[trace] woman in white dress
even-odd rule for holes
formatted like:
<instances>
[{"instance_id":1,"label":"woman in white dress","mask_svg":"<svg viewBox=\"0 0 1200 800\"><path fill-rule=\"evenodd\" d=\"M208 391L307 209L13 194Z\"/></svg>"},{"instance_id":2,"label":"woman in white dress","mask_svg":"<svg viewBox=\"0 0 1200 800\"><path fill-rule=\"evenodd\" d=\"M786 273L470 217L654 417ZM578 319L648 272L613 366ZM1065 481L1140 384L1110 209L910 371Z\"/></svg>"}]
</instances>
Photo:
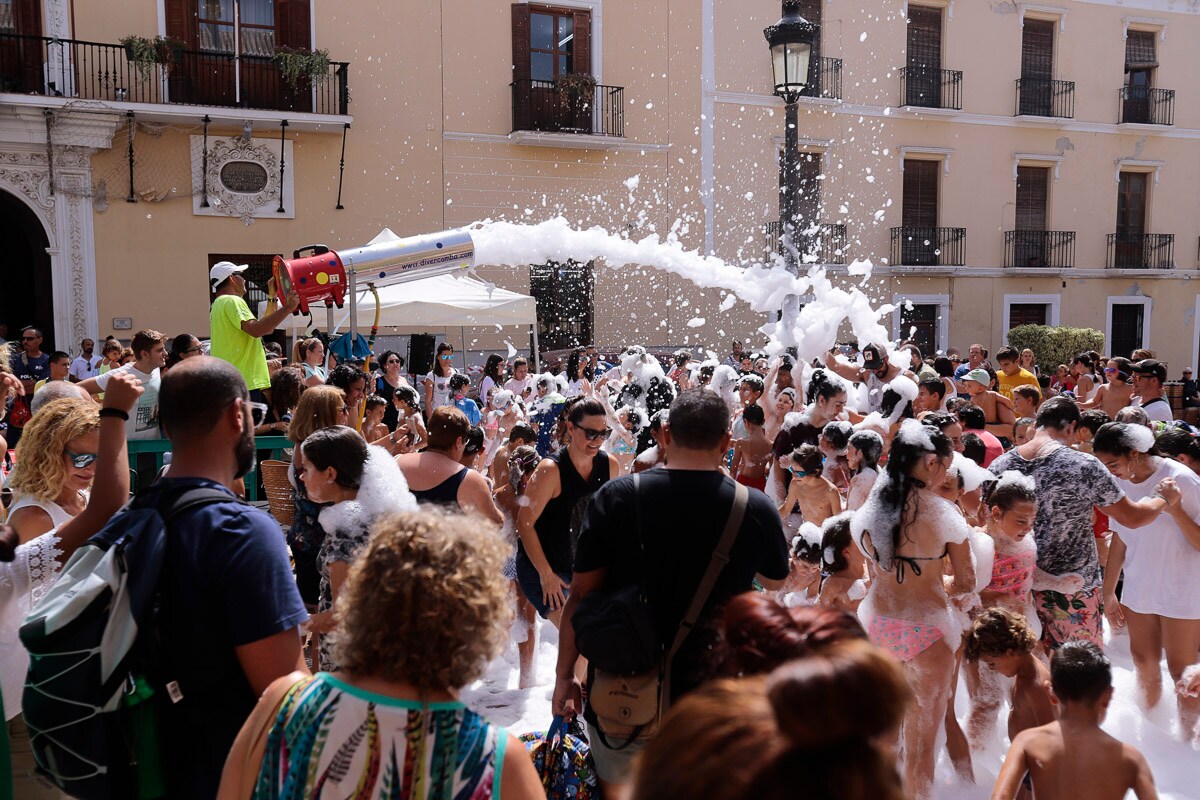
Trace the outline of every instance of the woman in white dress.
<instances>
[{"instance_id":1,"label":"woman in white dress","mask_svg":"<svg viewBox=\"0 0 1200 800\"><path fill-rule=\"evenodd\" d=\"M1104 579L1104 612L1113 628L1128 626L1131 654L1136 667L1141 698L1146 709L1155 706L1162 696L1161 661L1164 650L1171 679L1179 682L1185 668L1196 662L1200 644L1200 527L1195 522L1200 516L1200 479L1182 464L1158 455L1152 432L1144 426L1116 422L1103 425L1093 437L1093 451L1132 501L1160 495L1169 502L1167 511L1142 528L1129 528L1111 518L1112 539ZM1178 695L1181 729L1189 742L1200 719L1200 698ZM1116 584L1124 571L1123 591L1118 602Z\"/></svg>"}]
</instances>

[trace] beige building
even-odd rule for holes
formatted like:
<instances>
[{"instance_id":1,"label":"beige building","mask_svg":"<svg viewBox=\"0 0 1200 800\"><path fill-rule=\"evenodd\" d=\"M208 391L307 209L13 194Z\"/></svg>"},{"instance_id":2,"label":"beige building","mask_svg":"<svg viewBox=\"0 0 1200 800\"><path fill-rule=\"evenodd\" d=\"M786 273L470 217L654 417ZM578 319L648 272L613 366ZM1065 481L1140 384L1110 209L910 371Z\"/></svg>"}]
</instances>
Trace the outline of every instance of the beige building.
<instances>
[{"instance_id":1,"label":"beige building","mask_svg":"<svg viewBox=\"0 0 1200 800\"><path fill-rule=\"evenodd\" d=\"M779 1L565 0L552 4L448 0L392 4L314 0L0 0L0 236L15 263L0 309L0 322L43 325L69 350L82 338L143 328L207 334L206 268L223 257L250 262L260 289L270 257L317 241L337 248L363 244L386 226L403 236L500 218L534 222L558 215L636 237L675 231L688 246L743 263L765 257L768 224L778 217L778 162L783 139L783 105L770 94L770 64L762 30L780 17ZM879 302L897 303L891 330L937 349L979 341L995 351L1012 325L1031 321L1096 327L1116 353L1150 346L1177 369L1200 359L1200 195L1200 5L1182 0L1056 0L1053 5L1013 2L804 0L804 13L821 28L809 89L799 108L806 219L818 226L812 254L836 277L856 258L876 264L869 290ZM751 337L764 319L742 304L722 313L720 294L644 267L567 264L478 270L498 285L538 296L543 350L581 341L723 348L732 336ZM520 330L387 330L420 361L430 334L473 353L529 341ZM128 35L171 37L172 43L120 43ZM330 63L303 55L313 48L329 51Z\"/></svg>"}]
</instances>

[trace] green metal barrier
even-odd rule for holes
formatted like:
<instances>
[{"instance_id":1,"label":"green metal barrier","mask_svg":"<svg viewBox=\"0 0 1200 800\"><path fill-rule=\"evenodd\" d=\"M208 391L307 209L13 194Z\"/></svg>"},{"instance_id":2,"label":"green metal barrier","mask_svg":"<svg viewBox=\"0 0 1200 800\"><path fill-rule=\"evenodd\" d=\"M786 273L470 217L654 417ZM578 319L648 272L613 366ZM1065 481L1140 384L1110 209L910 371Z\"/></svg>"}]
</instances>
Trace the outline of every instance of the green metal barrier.
<instances>
[{"instance_id":1,"label":"green metal barrier","mask_svg":"<svg viewBox=\"0 0 1200 800\"><path fill-rule=\"evenodd\" d=\"M145 439L127 441L128 460L131 477L131 490L136 492L140 487L139 478L150 481L163 468L163 455L171 450L171 443L165 439ZM284 458L283 450L293 448L294 444L285 436L260 436L255 438L255 451L270 451L270 458ZM257 467L244 477L247 495L245 499L255 502L258 498L259 476ZM153 472L149 468L149 459L153 457ZM139 472L139 460L145 462L143 467ZM146 459L139 459L139 455L145 455Z\"/></svg>"}]
</instances>

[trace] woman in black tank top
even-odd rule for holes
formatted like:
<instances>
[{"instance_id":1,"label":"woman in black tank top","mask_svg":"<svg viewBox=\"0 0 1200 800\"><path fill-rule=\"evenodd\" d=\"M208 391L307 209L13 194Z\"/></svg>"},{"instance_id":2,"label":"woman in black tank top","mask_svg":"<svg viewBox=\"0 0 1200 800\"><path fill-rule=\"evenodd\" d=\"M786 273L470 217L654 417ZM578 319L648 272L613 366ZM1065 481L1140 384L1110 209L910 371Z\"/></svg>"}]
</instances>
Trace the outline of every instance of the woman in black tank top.
<instances>
[{"instance_id":1,"label":"woman in black tank top","mask_svg":"<svg viewBox=\"0 0 1200 800\"><path fill-rule=\"evenodd\" d=\"M617 473L615 459L601 448L610 433L603 406L596 399L580 397L568 404L563 415L566 427L567 446L541 462L527 488L526 497L529 502L520 509L517 525L518 533L517 576L523 592L541 616L557 625L572 575L575 544L587 503L595 491Z\"/></svg>"}]
</instances>

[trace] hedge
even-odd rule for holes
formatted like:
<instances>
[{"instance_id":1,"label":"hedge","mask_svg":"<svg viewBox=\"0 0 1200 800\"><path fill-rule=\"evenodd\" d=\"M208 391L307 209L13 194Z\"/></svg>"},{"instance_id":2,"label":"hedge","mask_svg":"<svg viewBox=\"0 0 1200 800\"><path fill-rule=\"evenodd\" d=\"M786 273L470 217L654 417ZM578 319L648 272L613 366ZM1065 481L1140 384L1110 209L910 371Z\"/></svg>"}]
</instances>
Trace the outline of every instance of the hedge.
<instances>
[{"instance_id":1,"label":"hedge","mask_svg":"<svg viewBox=\"0 0 1200 800\"><path fill-rule=\"evenodd\" d=\"M1031 325L1020 325L1008 331L1007 343L1019 351L1028 348L1034 352L1035 362L1041 369L1043 374L1052 374L1059 364L1070 365L1075 356L1090 349L1103 353L1105 338L1102 332L1088 328L1078 328L1062 326Z\"/></svg>"}]
</instances>

